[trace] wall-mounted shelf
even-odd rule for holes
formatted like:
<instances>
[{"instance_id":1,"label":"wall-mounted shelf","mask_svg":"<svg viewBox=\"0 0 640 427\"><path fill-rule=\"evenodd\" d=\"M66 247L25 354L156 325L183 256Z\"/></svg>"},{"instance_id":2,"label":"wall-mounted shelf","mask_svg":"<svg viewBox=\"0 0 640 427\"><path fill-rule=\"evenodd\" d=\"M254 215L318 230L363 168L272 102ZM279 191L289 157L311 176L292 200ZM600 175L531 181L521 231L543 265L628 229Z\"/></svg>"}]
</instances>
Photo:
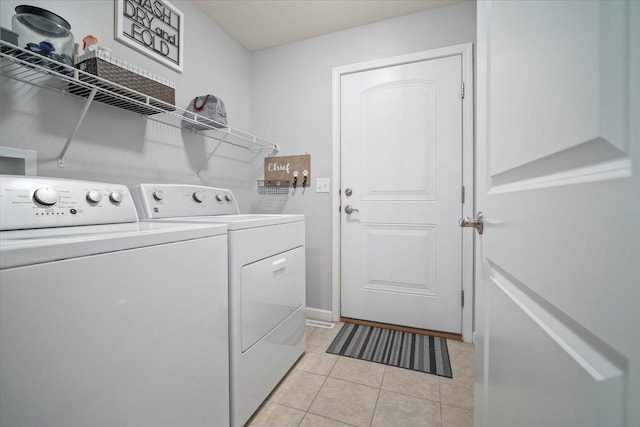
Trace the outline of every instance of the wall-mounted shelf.
<instances>
[{"instance_id":1,"label":"wall-mounted shelf","mask_svg":"<svg viewBox=\"0 0 640 427\"><path fill-rule=\"evenodd\" d=\"M77 123L66 142L58 158L58 165L64 168L64 156L75 134L79 128L92 102L96 100L124 109L142 114L147 118L177 128L187 128L185 124L196 123L200 126L206 126L206 130L194 132L219 142L208 157L208 161L223 143L257 152L268 151L275 153L279 151L278 145L231 127L217 128L202 122L205 118L170 104L96 76L20 48L11 44L1 41L0 57L1 75L24 83L58 92L86 98L84 107ZM207 162L198 170L198 175L207 164Z\"/></svg>"},{"instance_id":2,"label":"wall-mounted shelf","mask_svg":"<svg viewBox=\"0 0 640 427\"><path fill-rule=\"evenodd\" d=\"M259 195L282 194L288 194L289 190L290 182L287 180L257 180L257 192Z\"/></svg>"}]
</instances>

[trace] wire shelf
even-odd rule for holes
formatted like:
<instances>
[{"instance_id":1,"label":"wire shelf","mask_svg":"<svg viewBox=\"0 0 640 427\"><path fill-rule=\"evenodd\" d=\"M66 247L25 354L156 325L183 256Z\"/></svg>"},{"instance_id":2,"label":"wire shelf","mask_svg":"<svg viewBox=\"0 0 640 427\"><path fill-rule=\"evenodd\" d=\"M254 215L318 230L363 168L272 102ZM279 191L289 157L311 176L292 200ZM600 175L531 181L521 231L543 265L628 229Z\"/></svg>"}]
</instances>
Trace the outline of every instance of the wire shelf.
<instances>
[{"instance_id":1,"label":"wire shelf","mask_svg":"<svg viewBox=\"0 0 640 427\"><path fill-rule=\"evenodd\" d=\"M174 127L191 129L187 124L192 123L207 129L193 132L218 141L253 151L264 151L269 150L275 153L279 151L278 145L240 130L231 127L217 128L208 124L210 120L203 116L193 113L118 84L18 47L1 40L0 45L0 67L1 75L24 83L62 93L69 93L77 96L99 101L113 106L145 115L150 119Z\"/></svg>"}]
</instances>

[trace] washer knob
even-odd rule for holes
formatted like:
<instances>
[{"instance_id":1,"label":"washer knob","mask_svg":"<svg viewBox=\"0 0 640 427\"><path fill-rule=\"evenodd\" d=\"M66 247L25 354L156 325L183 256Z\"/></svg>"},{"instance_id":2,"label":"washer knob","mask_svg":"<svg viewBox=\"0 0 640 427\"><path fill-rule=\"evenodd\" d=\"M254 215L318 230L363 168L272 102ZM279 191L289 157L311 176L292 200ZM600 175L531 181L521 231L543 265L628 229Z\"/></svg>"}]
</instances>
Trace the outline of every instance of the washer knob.
<instances>
[{"instance_id":1,"label":"washer knob","mask_svg":"<svg viewBox=\"0 0 640 427\"><path fill-rule=\"evenodd\" d=\"M232 197L231 194L226 194L225 196L225 200L228 202L231 202L232 201Z\"/></svg>"},{"instance_id":2,"label":"washer knob","mask_svg":"<svg viewBox=\"0 0 640 427\"><path fill-rule=\"evenodd\" d=\"M34 197L37 202L43 205L51 206L56 204L60 199L59 193L54 189L46 187L41 187L34 192Z\"/></svg>"},{"instance_id":3,"label":"washer knob","mask_svg":"<svg viewBox=\"0 0 640 427\"><path fill-rule=\"evenodd\" d=\"M118 204L122 202L123 198L123 196L121 192L117 191L114 191L110 193L109 197L112 202L116 204Z\"/></svg>"},{"instance_id":4,"label":"washer knob","mask_svg":"<svg viewBox=\"0 0 640 427\"><path fill-rule=\"evenodd\" d=\"M87 201L91 203L97 203L101 201L102 199L102 195L99 191L93 190L87 192L86 197Z\"/></svg>"},{"instance_id":5,"label":"washer knob","mask_svg":"<svg viewBox=\"0 0 640 427\"><path fill-rule=\"evenodd\" d=\"M164 196L164 193L160 190L153 192L153 197L156 201L160 201L163 200Z\"/></svg>"},{"instance_id":6,"label":"washer knob","mask_svg":"<svg viewBox=\"0 0 640 427\"><path fill-rule=\"evenodd\" d=\"M195 191L192 195L193 198L196 202L201 203L204 201L204 194L201 192Z\"/></svg>"},{"instance_id":7,"label":"washer knob","mask_svg":"<svg viewBox=\"0 0 640 427\"><path fill-rule=\"evenodd\" d=\"M216 200L218 201L222 201L223 199L222 195L218 194L216 196Z\"/></svg>"}]
</instances>

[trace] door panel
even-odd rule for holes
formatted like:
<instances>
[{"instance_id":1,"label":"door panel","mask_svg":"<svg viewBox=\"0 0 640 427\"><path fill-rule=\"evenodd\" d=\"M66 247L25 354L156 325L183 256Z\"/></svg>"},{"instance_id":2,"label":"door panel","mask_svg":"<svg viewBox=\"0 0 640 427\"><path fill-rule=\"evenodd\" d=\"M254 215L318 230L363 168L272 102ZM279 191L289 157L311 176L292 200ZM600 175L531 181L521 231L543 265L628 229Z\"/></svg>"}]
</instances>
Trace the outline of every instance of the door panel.
<instances>
[{"instance_id":1,"label":"door panel","mask_svg":"<svg viewBox=\"0 0 640 427\"><path fill-rule=\"evenodd\" d=\"M435 122L436 85L434 81L420 80L408 80L374 86L362 92L360 102L363 115L361 145L359 152L363 154L361 181L362 185L363 201L374 200L384 200L390 197L402 200L436 200L436 166L435 127L426 125Z\"/></svg>"},{"instance_id":2,"label":"door panel","mask_svg":"<svg viewBox=\"0 0 640 427\"><path fill-rule=\"evenodd\" d=\"M390 224L386 225L378 225L364 226L365 240L363 247L364 252L363 257L365 267L363 289L396 292L410 294L436 296L435 272L436 248L435 227L429 226L400 226ZM393 265L385 261L390 258L395 258ZM400 257L394 257L394 254L404 254Z\"/></svg>"},{"instance_id":3,"label":"door panel","mask_svg":"<svg viewBox=\"0 0 640 427\"><path fill-rule=\"evenodd\" d=\"M506 6L493 7L493 23L500 23L491 27L491 72L489 79L492 94L488 106L493 117L510 117L510 120L494 120L491 129L493 143L489 162L492 175L503 173L566 150L581 150L580 145L595 141L605 142L622 151L627 151L628 143L626 135L627 123L625 111L627 95L625 86L628 58L623 47L626 27L624 2L585 2L580 8L570 1L559 2L550 9L530 1L515 7ZM581 24L567 27L568 22ZM526 34L538 34L532 38Z\"/></svg>"},{"instance_id":4,"label":"door panel","mask_svg":"<svg viewBox=\"0 0 640 427\"><path fill-rule=\"evenodd\" d=\"M619 368L609 360L609 353L597 338L536 296L526 294L526 288L504 275L494 266L489 266L489 311L488 326L492 342L487 364L493 383L491 398L500 409L489 411L488 426L514 425L561 426L587 426L591 425L620 426L624 391L624 382Z\"/></svg>"},{"instance_id":5,"label":"door panel","mask_svg":"<svg viewBox=\"0 0 640 427\"><path fill-rule=\"evenodd\" d=\"M341 262L342 316L456 333L461 333L461 263L462 241L457 221L462 209L460 194L462 182L462 143L461 54L445 57L349 74L341 76L341 186L344 192L348 187L354 194L342 196L342 206L351 205L357 210L349 215L343 209L341 224Z\"/></svg>"},{"instance_id":6,"label":"door panel","mask_svg":"<svg viewBox=\"0 0 640 427\"><path fill-rule=\"evenodd\" d=\"M639 70L633 71L630 64L637 63L639 47L632 48L631 28L639 26L638 7L628 2L480 2L478 6L478 208L485 213L485 232L477 241L478 269L476 346L476 426L606 426L639 425L639 406L630 400L640 392L640 341L637 337L640 269L636 258L640 236L638 167L639 155L630 148L630 131L638 141L637 125L632 125L631 117L638 117L638 103L629 94L637 94Z\"/></svg>"}]
</instances>

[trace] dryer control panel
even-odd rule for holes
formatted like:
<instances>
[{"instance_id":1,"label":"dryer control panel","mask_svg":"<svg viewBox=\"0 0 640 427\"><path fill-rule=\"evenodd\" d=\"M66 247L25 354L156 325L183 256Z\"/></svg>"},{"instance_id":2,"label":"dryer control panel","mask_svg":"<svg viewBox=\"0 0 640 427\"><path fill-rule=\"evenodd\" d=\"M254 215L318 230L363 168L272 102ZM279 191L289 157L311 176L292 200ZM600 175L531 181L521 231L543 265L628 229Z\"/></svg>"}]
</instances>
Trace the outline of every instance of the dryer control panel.
<instances>
[{"instance_id":1,"label":"dryer control panel","mask_svg":"<svg viewBox=\"0 0 640 427\"><path fill-rule=\"evenodd\" d=\"M132 196L139 215L141 219L153 219L200 216L212 216L230 214L240 214L235 198L230 190L212 187L193 185L171 184L141 184L131 189Z\"/></svg>"},{"instance_id":2,"label":"dryer control panel","mask_svg":"<svg viewBox=\"0 0 640 427\"><path fill-rule=\"evenodd\" d=\"M123 185L65 179L23 176L0 175L0 230L26 229L133 222L139 220L128 188Z\"/></svg>"}]
</instances>

